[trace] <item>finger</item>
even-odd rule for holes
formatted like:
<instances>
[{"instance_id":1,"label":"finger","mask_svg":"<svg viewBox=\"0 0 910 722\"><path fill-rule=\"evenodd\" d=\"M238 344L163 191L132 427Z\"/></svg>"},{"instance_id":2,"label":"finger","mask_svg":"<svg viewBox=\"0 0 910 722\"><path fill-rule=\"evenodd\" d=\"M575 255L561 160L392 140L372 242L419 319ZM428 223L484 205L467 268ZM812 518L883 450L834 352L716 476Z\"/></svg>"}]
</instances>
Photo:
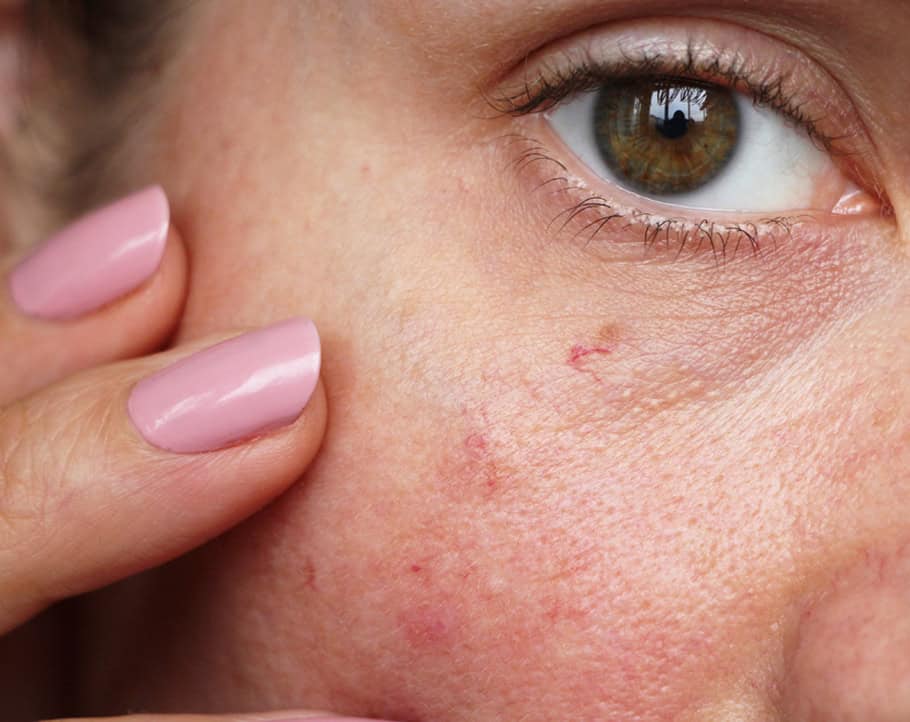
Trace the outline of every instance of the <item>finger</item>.
<instances>
[{"instance_id":1,"label":"finger","mask_svg":"<svg viewBox=\"0 0 910 722\"><path fill-rule=\"evenodd\" d=\"M50 387L0 412L0 634L21 622L53 601L98 587L173 558L234 525L285 490L302 473L317 451L325 428L325 392L319 383L320 345L315 326L305 319L293 319L200 348L199 344L150 357L91 369Z\"/></svg>"},{"instance_id":2,"label":"finger","mask_svg":"<svg viewBox=\"0 0 910 722\"><path fill-rule=\"evenodd\" d=\"M153 186L80 218L24 258L7 259L1 268L8 282L0 294L0 340L4 353L4 372L0 378L0 406L80 369L151 352L162 345L177 325L185 296L187 271L184 248L176 232L169 228L169 207L163 190Z\"/></svg>"}]
</instances>

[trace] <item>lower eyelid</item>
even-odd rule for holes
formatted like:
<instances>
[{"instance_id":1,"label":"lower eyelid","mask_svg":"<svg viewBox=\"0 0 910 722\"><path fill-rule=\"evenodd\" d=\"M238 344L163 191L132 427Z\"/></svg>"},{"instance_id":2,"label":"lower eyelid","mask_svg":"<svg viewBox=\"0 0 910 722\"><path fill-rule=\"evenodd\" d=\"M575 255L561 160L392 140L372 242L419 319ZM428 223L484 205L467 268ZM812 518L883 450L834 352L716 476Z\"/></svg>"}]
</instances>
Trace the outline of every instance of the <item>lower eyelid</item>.
<instances>
[{"instance_id":1,"label":"lower eyelid","mask_svg":"<svg viewBox=\"0 0 910 722\"><path fill-rule=\"evenodd\" d=\"M694 261L715 267L746 258L766 258L769 254L794 243L794 238L818 231L827 226L840 225L851 222L842 216L809 211L793 214L750 214L712 213L680 208L683 214L667 213L668 207L647 209L648 201L613 187L610 194L593 192L589 183L575 176L570 165L549 148L541 124L547 122L538 116L521 119L533 127L501 137L508 158L505 169L518 175L524 189L540 207L546 236L554 242L568 242L611 262L639 263L643 261Z\"/></svg>"}]
</instances>

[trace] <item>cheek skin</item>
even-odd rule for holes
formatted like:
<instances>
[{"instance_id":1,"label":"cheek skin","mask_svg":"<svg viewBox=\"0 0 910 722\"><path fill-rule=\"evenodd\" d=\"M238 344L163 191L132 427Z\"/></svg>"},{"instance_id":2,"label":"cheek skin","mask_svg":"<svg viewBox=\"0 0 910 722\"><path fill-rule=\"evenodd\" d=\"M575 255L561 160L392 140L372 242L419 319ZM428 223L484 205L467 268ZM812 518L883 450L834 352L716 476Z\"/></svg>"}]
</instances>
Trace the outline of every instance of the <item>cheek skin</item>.
<instances>
[{"instance_id":1,"label":"cheek skin","mask_svg":"<svg viewBox=\"0 0 910 722\"><path fill-rule=\"evenodd\" d=\"M664 415L659 436L624 437L618 447L591 429L586 399L597 394L603 381L572 366L583 358L598 357L598 372L609 379L612 358L625 352L621 335L611 330L611 354L566 355L535 376L539 359L498 348L472 384L461 382L452 394L462 405L429 423L428 449L416 481L396 503L400 516L361 514L363 542L349 538L343 553L324 550L318 556L361 560L344 571L352 589L383 579L360 618L382 641L359 652L379 660L372 681L385 705L376 712L401 719L415 707L423 719L446 714L447 701L457 697L472 711L497 703L496 715L520 714L521 708L507 694L533 695L549 689L549 713L602 715L617 719L675 719L713 695L747 694L737 687L747 678L751 689L774 690L787 671L777 659L781 637L792 627L785 600L798 599L814 565L826 565L843 554L834 542L845 518L859 519L843 506L861 498L869 510L851 544L880 532L891 497L875 489L876 477L894 475L876 460L882 438L862 432L873 420L854 411L858 399L880 395L879 408L901 408L878 388L840 384L822 391L811 362L786 391L766 387L752 402L771 418L793 418L792 424L741 430L740 442L721 426L744 401L738 397L715 403L693 432L683 420ZM805 394L827 400L809 414L787 408L788 400ZM850 433L833 441L824 437L832 415L843 418ZM861 467L880 497L868 496L854 476ZM553 369L571 368L562 378ZM423 684L414 688L415 669Z\"/></svg>"},{"instance_id":2,"label":"cheek skin","mask_svg":"<svg viewBox=\"0 0 910 722\"><path fill-rule=\"evenodd\" d=\"M904 544L894 549L867 551L854 565L838 575L832 584L805 609L790 661L790 674L785 687L785 707L791 718L813 722L837 719L841 722L864 722L869 720L896 722L910 718L910 618L910 546Z\"/></svg>"},{"instance_id":3,"label":"cheek skin","mask_svg":"<svg viewBox=\"0 0 910 722\"><path fill-rule=\"evenodd\" d=\"M331 426L319 457L300 484L249 522L135 586L137 615L127 619L113 646L150 660L141 676L127 664L114 670L98 707L232 712L304 707L411 722L578 719L619 722L781 719L755 712L819 702L820 649L872 639L860 624L840 638L833 622L811 626L804 609L834 620L815 594L860 551L906 531L908 402L903 396L908 339L893 327L910 300L881 292L893 280L872 248L888 247L880 231L821 239L805 233L765 262L746 259L720 271L707 265L615 264L575 242L545 236L542 229L561 208L522 207L523 191L495 186L508 163L476 164L470 143L446 155L436 126L412 165L414 139L391 135L406 124L385 106L363 108L370 87L332 106L346 80L332 78L324 97L313 80L301 108L242 122L228 101L239 96L263 108L277 107L270 86L294 97L293 48L315 53L317 32L301 44L273 28L268 47L289 61L261 60L277 77L264 84L235 47L262 47L260 32L226 45L222 73L247 84L226 95L210 82L212 59L201 58L198 106L182 121L201 135L183 139L180 206L192 221L193 290L179 339L303 312L314 315L323 334ZM875 612L885 620L902 592L894 580ZM225 144L242 137L271 138L246 156ZM344 152L368 146L372 180ZM241 3L255 21L273 17ZM219 159L214 169L202 168L199 157ZM900 273L907 263L886 259Z\"/></svg>"},{"instance_id":4,"label":"cheek skin","mask_svg":"<svg viewBox=\"0 0 910 722\"><path fill-rule=\"evenodd\" d=\"M401 581L379 606L404 607L395 617L403 626L383 639L401 642L391 656L406 660L402 670L439 669L419 708L433 710L437 700L463 691L462 682L469 678L480 699L501 698L504 688L534 693L534 677L544 671L559 700L573 700L562 713L612 715L617 719L676 719L714 694L728 707L758 687L768 703L788 671L779 659L781 640L799 624L791 619L789 603L814 583L813 568L835 564L855 546L898 524L899 515L885 511L895 500L879 480L899 477L900 454L882 464L882 437L866 430L882 427L881 413L893 416L887 436L900 452L903 402L881 388L831 368L835 384L813 361L819 350L809 345L784 389L776 376L765 378L746 391L708 400L692 386L686 403L647 405L648 416L639 410L642 392L664 403L656 385L633 385L614 409L637 413L639 431L618 441L590 419L604 419L603 385L619 385L613 365L630 351L623 338L634 337L635 325L612 324L589 335L585 345L569 340L566 355L547 365L499 347L491 356L509 363L488 365L477 375L484 383L454 393L464 402L458 414L438 419L439 427L459 429L431 446L443 450L414 492L413 548L394 546L387 550L394 562L363 574ZM810 334L763 334L762 351L783 356ZM408 681L410 671L384 673L383 697L391 700ZM745 335L741 357L707 346L733 368L741 358L751 371L752 335ZM887 359L886 340L871 337L864 347L875 358ZM499 669L501 677L486 686L469 675L481 669ZM744 408L773 423L758 427L739 420ZM454 660L462 661L456 686L442 672ZM841 533L848 518L856 535L844 541ZM861 339L863 323L843 336ZM816 409L791 402L814 397ZM831 418L843 419L842 429L832 426ZM868 378L880 377L870 362Z\"/></svg>"},{"instance_id":5,"label":"cheek skin","mask_svg":"<svg viewBox=\"0 0 910 722\"><path fill-rule=\"evenodd\" d=\"M125 705L178 710L191 705L217 711L305 706L411 722L514 719L709 720L697 710L768 704L787 677L785 640L799 628L799 612L790 608L857 544L868 543L907 511L880 480L899 479L894 460L880 457L883 439L899 450L908 426L905 400L887 396L901 357L892 333L869 320L858 297L903 309L908 299L877 297L867 274L850 275L856 243L830 244L806 266L794 262L747 284L741 275L714 276L715 286L687 285L684 271L600 287L601 267L561 279L571 251L555 247L548 261L526 260L551 272L528 283L526 268L485 253L484 264L458 278L459 289L439 288L434 281L471 264L453 252L478 233L473 225L436 248L399 253L384 264L364 249L370 268L352 266L331 287L356 287L357 314L329 296L321 312L332 420L323 450L304 482L255 519L164 573L159 598L175 587L187 593L156 608L174 629L163 641L150 632L139 648L154 648L167 663L141 681L115 680ZM243 305L247 317L302 310L297 290L308 271L305 261L271 274L269 303ZM182 331L191 337L233 311L197 301ZM212 264L196 278L197 295L226 282ZM403 291L392 285L402 266L426 274ZM259 280L240 274L239 297L256 298ZM411 185L385 185L384 193L404 199ZM855 345L864 348L864 374L857 381ZM824 333L834 320L842 324L833 343ZM181 661L183 646L192 643L194 655Z\"/></svg>"}]
</instances>

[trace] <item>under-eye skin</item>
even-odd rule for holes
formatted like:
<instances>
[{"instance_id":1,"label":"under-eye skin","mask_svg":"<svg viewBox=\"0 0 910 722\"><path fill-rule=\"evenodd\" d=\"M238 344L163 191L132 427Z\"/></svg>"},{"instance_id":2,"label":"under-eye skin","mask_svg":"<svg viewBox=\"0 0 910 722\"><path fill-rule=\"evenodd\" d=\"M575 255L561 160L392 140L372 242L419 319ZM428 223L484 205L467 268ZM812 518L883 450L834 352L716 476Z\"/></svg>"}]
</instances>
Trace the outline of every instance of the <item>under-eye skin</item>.
<instances>
[{"instance_id":1,"label":"under-eye skin","mask_svg":"<svg viewBox=\"0 0 910 722\"><path fill-rule=\"evenodd\" d=\"M713 21L668 19L624 23L590 31L534 55L490 97L494 108L517 119L518 130L508 135L514 167L550 200L563 202L549 229L568 230L588 243L599 238L618 243L633 237L674 259L684 255L728 260L745 249L756 255L787 242L795 228L834 226L888 214L889 205L882 191L860 180L877 177L870 161L871 146L852 103L830 76L799 50L745 28Z\"/></svg>"}]
</instances>

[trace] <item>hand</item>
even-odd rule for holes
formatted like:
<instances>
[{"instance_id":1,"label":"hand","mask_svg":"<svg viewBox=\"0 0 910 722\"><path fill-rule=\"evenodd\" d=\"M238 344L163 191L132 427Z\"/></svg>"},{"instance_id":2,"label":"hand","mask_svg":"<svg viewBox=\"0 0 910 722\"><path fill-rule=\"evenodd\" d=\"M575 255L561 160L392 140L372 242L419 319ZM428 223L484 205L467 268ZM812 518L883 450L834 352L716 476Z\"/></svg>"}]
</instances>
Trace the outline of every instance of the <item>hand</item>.
<instances>
[{"instance_id":1,"label":"hand","mask_svg":"<svg viewBox=\"0 0 910 722\"><path fill-rule=\"evenodd\" d=\"M325 429L326 401L319 377L320 347L315 327L307 320L293 319L246 333L237 331L142 357L164 345L178 323L187 286L187 260L179 237L169 226L167 203L161 190L150 188L71 225L32 256L3 264L11 292L0 294L0 338L4 339L4 373L0 378L0 635L10 630L55 601L102 586L178 556L246 518L297 480L315 455Z\"/></svg>"}]
</instances>

